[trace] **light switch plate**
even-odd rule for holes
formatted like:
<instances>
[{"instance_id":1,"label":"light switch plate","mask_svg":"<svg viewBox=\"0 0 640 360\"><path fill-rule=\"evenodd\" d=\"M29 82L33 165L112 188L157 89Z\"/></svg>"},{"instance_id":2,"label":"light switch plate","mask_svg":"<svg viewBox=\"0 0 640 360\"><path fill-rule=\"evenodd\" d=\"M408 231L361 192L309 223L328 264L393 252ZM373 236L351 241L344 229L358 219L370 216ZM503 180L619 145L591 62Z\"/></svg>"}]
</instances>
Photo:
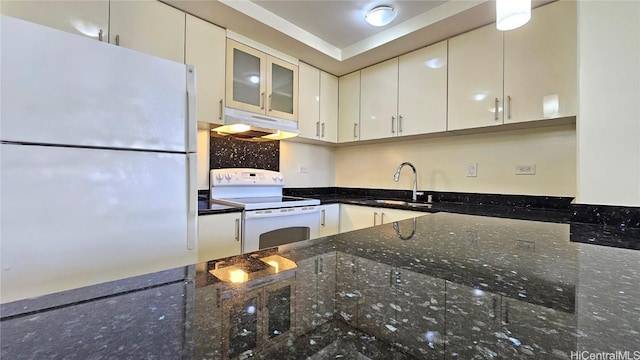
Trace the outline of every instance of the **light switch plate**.
<instances>
[{"instance_id":1,"label":"light switch plate","mask_svg":"<svg viewBox=\"0 0 640 360\"><path fill-rule=\"evenodd\" d=\"M477 177L477 163L468 163L467 166L467 177Z\"/></svg>"},{"instance_id":2,"label":"light switch plate","mask_svg":"<svg viewBox=\"0 0 640 360\"><path fill-rule=\"evenodd\" d=\"M536 171L536 167L535 164L523 164L521 165L516 165L515 168L515 174L518 175L535 175Z\"/></svg>"}]
</instances>

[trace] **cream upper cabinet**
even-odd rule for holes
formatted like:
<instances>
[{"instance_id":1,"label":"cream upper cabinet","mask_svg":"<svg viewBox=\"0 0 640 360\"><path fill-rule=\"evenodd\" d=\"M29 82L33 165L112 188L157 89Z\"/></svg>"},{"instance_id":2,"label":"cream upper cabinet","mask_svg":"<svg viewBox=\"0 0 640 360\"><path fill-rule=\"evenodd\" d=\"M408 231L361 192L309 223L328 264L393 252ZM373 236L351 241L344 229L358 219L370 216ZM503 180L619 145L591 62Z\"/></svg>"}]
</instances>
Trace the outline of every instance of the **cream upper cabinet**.
<instances>
[{"instance_id":1,"label":"cream upper cabinet","mask_svg":"<svg viewBox=\"0 0 640 360\"><path fill-rule=\"evenodd\" d=\"M298 66L262 52L233 40L227 39L227 55L226 67L227 75L226 98L227 106L238 109L280 118L296 121L298 116Z\"/></svg>"},{"instance_id":2,"label":"cream upper cabinet","mask_svg":"<svg viewBox=\"0 0 640 360\"><path fill-rule=\"evenodd\" d=\"M108 41L109 16L109 0L83 1L38 1L16 0L2 0L0 3L0 13L64 31L97 39L103 41Z\"/></svg>"},{"instance_id":3,"label":"cream upper cabinet","mask_svg":"<svg viewBox=\"0 0 640 360\"><path fill-rule=\"evenodd\" d=\"M185 58L185 63L194 65L196 70L197 100L197 120L210 123L222 124L225 89L225 64L226 34L225 30L190 15L186 15Z\"/></svg>"},{"instance_id":4,"label":"cream upper cabinet","mask_svg":"<svg viewBox=\"0 0 640 360\"><path fill-rule=\"evenodd\" d=\"M320 134L321 140L336 143L338 139L338 105L339 81L337 77L328 73L321 71L320 74Z\"/></svg>"},{"instance_id":5,"label":"cream upper cabinet","mask_svg":"<svg viewBox=\"0 0 640 360\"><path fill-rule=\"evenodd\" d=\"M577 115L577 36L576 1L559 1L534 10L530 21L522 27L505 33L504 81L505 110L504 123L513 123L536 120L572 116Z\"/></svg>"},{"instance_id":6,"label":"cream upper cabinet","mask_svg":"<svg viewBox=\"0 0 640 360\"><path fill-rule=\"evenodd\" d=\"M162 3L150 0L139 1L111 0L110 5L110 27L109 42L121 46L178 62L184 63L185 13Z\"/></svg>"},{"instance_id":7,"label":"cream upper cabinet","mask_svg":"<svg viewBox=\"0 0 640 360\"><path fill-rule=\"evenodd\" d=\"M503 121L502 113L503 105L503 33L495 28L495 23L449 39L448 92L448 130L454 130L501 125Z\"/></svg>"},{"instance_id":8,"label":"cream upper cabinet","mask_svg":"<svg viewBox=\"0 0 640 360\"><path fill-rule=\"evenodd\" d=\"M366 68L361 71L360 134L360 139L364 140L384 138L397 135L398 91L398 57L373 66Z\"/></svg>"},{"instance_id":9,"label":"cream upper cabinet","mask_svg":"<svg viewBox=\"0 0 640 360\"><path fill-rule=\"evenodd\" d=\"M304 63L299 63L299 113L298 128L302 138L321 140L335 143L337 139L338 99L338 79L334 76L309 65Z\"/></svg>"},{"instance_id":10,"label":"cream upper cabinet","mask_svg":"<svg viewBox=\"0 0 640 360\"><path fill-rule=\"evenodd\" d=\"M301 137L309 139L320 139L320 70L301 62L299 65L299 116L298 127Z\"/></svg>"},{"instance_id":11,"label":"cream upper cabinet","mask_svg":"<svg viewBox=\"0 0 640 360\"><path fill-rule=\"evenodd\" d=\"M399 57L398 76L398 120L397 131L398 135L413 135L440 132L446 131L447 115L447 42L443 41L434 45L415 51Z\"/></svg>"},{"instance_id":12,"label":"cream upper cabinet","mask_svg":"<svg viewBox=\"0 0 640 360\"><path fill-rule=\"evenodd\" d=\"M151 0L132 1L120 0L70 1L27 1L2 0L0 4L0 11L4 14L72 33L79 34L160 57L184 63L185 13L157 1Z\"/></svg>"},{"instance_id":13,"label":"cream upper cabinet","mask_svg":"<svg viewBox=\"0 0 640 360\"><path fill-rule=\"evenodd\" d=\"M338 101L339 105L338 126L338 142L342 143L345 142L357 141L360 137L360 88L361 72L357 71L339 78L339 97Z\"/></svg>"}]
</instances>

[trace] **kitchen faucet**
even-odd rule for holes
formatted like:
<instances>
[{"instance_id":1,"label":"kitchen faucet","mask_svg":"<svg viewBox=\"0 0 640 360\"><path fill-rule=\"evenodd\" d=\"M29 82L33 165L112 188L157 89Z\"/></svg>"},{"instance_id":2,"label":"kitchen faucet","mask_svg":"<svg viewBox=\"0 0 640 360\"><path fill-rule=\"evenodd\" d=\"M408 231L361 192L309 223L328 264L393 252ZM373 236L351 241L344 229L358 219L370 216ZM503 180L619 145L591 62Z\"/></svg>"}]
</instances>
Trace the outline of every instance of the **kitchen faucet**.
<instances>
[{"instance_id":1,"label":"kitchen faucet","mask_svg":"<svg viewBox=\"0 0 640 360\"><path fill-rule=\"evenodd\" d=\"M417 201L417 174L415 166L409 162L402 162L398 167L395 174L394 175L394 181L397 182L399 181L400 173L402 168L406 165L410 167L412 169L414 177L413 182L413 188L412 199L414 202Z\"/></svg>"}]
</instances>

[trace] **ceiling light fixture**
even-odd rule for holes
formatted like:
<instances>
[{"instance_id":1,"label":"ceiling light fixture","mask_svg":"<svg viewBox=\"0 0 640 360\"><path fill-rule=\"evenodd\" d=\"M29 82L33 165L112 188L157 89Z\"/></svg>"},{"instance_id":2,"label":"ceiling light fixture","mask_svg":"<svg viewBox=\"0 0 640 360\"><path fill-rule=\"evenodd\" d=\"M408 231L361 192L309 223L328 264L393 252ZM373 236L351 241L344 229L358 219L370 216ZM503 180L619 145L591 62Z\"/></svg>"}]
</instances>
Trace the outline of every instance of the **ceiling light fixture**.
<instances>
[{"instance_id":1,"label":"ceiling light fixture","mask_svg":"<svg viewBox=\"0 0 640 360\"><path fill-rule=\"evenodd\" d=\"M384 5L375 7L367 12L365 16L365 20L371 25L376 26L383 26L387 25L393 21L397 15L397 13L393 7Z\"/></svg>"},{"instance_id":2,"label":"ceiling light fixture","mask_svg":"<svg viewBox=\"0 0 640 360\"><path fill-rule=\"evenodd\" d=\"M531 0L496 0L496 26L498 30L505 31L515 29L527 23L531 17Z\"/></svg>"}]
</instances>

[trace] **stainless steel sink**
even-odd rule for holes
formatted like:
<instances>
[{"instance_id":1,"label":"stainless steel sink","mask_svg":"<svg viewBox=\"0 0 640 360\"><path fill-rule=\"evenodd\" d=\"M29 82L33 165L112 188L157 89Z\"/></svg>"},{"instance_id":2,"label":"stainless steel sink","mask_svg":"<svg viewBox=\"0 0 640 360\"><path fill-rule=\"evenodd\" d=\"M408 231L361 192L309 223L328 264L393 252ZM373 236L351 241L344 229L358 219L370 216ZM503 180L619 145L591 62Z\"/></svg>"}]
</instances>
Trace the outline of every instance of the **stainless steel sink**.
<instances>
[{"instance_id":1,"label":"stainless steel sink","mask_svg":"<svg viewBox=\"0 0 640 360\"><path fill-rule=\"evenodd\" d=\"M410 202L398 200L378 199L373 201L376 201L374 202L379 204L394 205L399 206L418 207L431 208L432 204L430 203L424 203Z\"/></svg>"}]
</instances>

